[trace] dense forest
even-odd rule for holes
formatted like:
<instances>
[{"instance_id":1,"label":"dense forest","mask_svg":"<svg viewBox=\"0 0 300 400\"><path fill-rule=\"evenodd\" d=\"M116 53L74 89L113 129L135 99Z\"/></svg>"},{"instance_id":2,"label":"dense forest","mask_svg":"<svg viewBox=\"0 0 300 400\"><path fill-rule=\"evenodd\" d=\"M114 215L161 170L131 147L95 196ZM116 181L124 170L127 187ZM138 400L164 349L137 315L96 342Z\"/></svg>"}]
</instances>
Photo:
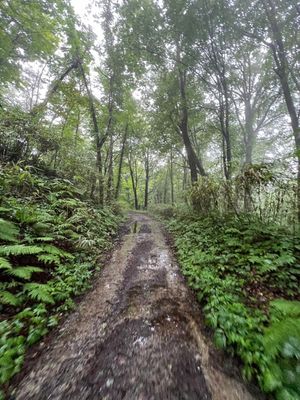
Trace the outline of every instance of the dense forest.
<instances>
[{"instance_id":1,"label":"dense forest","mask_svg":"<svg viewBox=\"0 0 300 400\"><path fill-rule=\"evenodd\" d=\"M75 306L74 297L89 289L92 275L99 269L99 257L110 248L126 209L147 210L164 221L174 240L174 246L182 271L201 304L207 325L214 336L215 345L238 359L242 366L244 380L255 382L262 390L279 400L300 400L300 242L299 231L300 209L300 83L299 38L300 8L297 0L115 0L91 1L83 7L78 0L2 0L0 4L0 303L0 382L5 392L12 377L21 370L27 349L58 324L63 313Z\"/></svg>"}]
</instances>

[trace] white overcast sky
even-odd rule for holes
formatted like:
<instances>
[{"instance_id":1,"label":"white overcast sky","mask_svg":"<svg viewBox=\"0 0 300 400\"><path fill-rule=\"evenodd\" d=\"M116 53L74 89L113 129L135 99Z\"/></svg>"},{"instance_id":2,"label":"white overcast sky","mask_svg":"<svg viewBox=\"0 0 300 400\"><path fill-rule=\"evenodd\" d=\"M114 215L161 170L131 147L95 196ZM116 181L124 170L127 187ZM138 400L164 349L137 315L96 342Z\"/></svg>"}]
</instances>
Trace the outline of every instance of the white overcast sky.
<instances>
[{"instance_id":1,"label":"white overcast sky","mask_svg":"<svg viewBox=\"0 0 300 400\"><path fill-rule=\"evenodd\" d=\"M99 10L100 11L98 7L93 6L91 11L87 11L87 8L91 2L84 0L71 0L71 4L72 4L76 13L80 18L85 25L90 25L92 28L93 32L97 35L99 41L103 38L103 33L99 22L96 23L93 16L95 14L99 14Z\"/></svg>"}]
</instances>

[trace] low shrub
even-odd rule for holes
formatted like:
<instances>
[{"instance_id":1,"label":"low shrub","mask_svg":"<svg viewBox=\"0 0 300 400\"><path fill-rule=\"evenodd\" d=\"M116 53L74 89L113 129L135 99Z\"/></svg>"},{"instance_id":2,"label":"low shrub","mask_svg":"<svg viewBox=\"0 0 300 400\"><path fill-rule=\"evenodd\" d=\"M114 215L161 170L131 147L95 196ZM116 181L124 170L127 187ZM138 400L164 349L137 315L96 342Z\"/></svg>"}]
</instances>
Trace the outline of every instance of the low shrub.
<instances>
[{"instance_id":1,"label":"low shrub","mask_svg":"<svg viewBox=\"0 0 300 400\"><path fill-rule=\"evenodd\" d=\"M32 173L29 168L15 166L3 169L0 173L0 311L1 318L0 327L0 384L4 385L15 374L21 369L26 351L30 345L36 342L57 324L62 312L72 308L74 296L81 294L90 287L90 279L97 265L100 254L109 248L121 218L116 209L104 208L100 209L90 201L83 199L83 195L71 182L61 179L49 179Z\"/></svg>"},{"instance_id":2,"label":"low shrub","mask_svg":"<svg viewBox=\"0 0 300 400\"><path fill-rule=\"evenodd\" d=\"M180 264L190 286L196 291L198 299L202 303L206 322L214 331L214 340L216 345L238 356L243 364L243 374L246 379L256 378L264 392L274 392L278 400L287 399L300 399L299 375L300 371L300 305L299 301L300 267L300 240L289 232L275 224L264 224L256 219L228 217L221 218L190 216L183 217L178 216L167 223L168 227L175 238L175 244Z\"/></svg>"}]
</instances>

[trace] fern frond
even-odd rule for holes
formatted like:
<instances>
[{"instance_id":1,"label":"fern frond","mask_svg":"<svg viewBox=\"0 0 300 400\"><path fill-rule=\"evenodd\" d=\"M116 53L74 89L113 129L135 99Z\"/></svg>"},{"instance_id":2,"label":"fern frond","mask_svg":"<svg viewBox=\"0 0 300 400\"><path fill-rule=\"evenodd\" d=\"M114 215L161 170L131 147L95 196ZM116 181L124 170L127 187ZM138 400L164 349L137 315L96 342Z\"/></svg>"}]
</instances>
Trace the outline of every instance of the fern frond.
<instances>
[{"instance_id":1,"label":"fern frond","mask_svg":"<svg viewBox=\"0 0 300 400\"><path fill-rule=\"evenodd\" d=\"M57 265L60 265L60 259L58 255L54 254L42 254L38 256L38 260L46 264L50 264L53 263Z\"/></svg>"},{"instance_id":2,"label":"fern frond","mask_svg":"<svg viewBox=\"0 0 300 400\"><path fill-rule=\"evenodd\" d=\"M43 270L41 268L32 266L25 266L23 267L14 268L10 270L9 271L9 275L19 278L23 279L28 280L30 279L33 273L38 272L43 272Z\"/></svg>"},{"instance_id":3,"label":"fern frond","mask_svg":"<svg viewBox=\"0 0 300 400\"><path fill-rule=\"evenodd\" d=\"M93 248L96 244L97 243L96 240L92 239L89 239L85 237L80 237L77 242L78 243L78 247L85 249L89 249Z\"/></svg>"},{"instance_id":4,"label":"fern frond","mask_svg":"<svg viewBox=\"0 0 300 400\"><path fill-rule=\"evenodd\" d=\"M13 223L4 219L0 218L0 240L7 241L17 241L17 237L19 233L19 230L17 226Z\"/></svg>"},{"instance_id":5,"label":"fern frond","mask_svg":"<svg viewBox=\"0 0 300 400\"><path fill-rule=\"evenodd\" d=\"M20 298L19 298L8 291L1 291L0 294L0 303L13 306L18 306L20 303Z\"/></svg>"},{"instance_id":6,"label":"fern frond","mask_svg":"<svg viewBox=\"0 0 300 400\"><path fill-rule=\"evenodd\" d=\"M12 265L10 263L6 258L2 257L0 257L0 269L12 269Z\"/></svg>"},{"instance_id":7,"label":"fern frond","mask_svg":"<svg viewBox=\"0 0 300 400\"><path fill-rule=\"evenodd\" d=\"M73 259L74 257L73 255L63 250L62 250L55 246L50 244L48 245L44 245L41 247L43 250L43 252L54 255L57 255L62 257L67 258Z\"/></svg>"},{"instance_id":8,"label":"fern frond","mask_svg":"<svg viewBox=\"0 0 300 400\"><path fill-rule=\"evenodd\" d=\"M15 256L20 255L38 254L45 251L43 247L37 246L30 246L22 244L15 244L17 245L12 245L0 246L0 255L8 256L11 255Z\"/></svg>"},{"instance_id":9,"label":"fern frond","mask_svg":"<svg viewBox=\"0 0 300 400\"><path fill-rule=\"evenodd\" d=\"M47 303L53 304L54 300L51 294L50 293L51 289L49 285L45 284L33 283L28 283L23 286L24 290L28 295L31 299L36 300Z\"/></svg>"}]
</instances>

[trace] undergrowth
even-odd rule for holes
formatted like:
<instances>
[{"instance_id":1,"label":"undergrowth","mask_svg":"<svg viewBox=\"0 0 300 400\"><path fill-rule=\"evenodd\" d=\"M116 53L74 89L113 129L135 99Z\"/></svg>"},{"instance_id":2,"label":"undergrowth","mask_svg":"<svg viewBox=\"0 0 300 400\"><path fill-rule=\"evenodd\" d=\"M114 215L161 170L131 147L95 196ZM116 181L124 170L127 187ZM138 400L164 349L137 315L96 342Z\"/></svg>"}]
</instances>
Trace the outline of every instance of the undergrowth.
<instances>
[{"instance_id":1,"label":"undergrowth","mask_svg":"<svg viewBox=\"0 0 300 400\"><path fill-rule=\"evenodd\" d=\"M91 202L84 199L84 195L70 182L62 179L48 179L31 172L30 168L16 166L3 168L0 173L0 377L0 384L4 386L22 367L26 350L44 336L52 327L56 326L63 312L73 308L73 298L90 288L90 279L97 265L98 257L111 246L111 238L116 232L120 218L114 210L108 208L100 209Z\"/></svg>"},{"instance_id":2,"label":"undergrowth","mask_svg":"<svg viewBox=\"0 0 300 400\"><path fill-rule=\"evenodd\" d=\"M189 216L174 217L168 223L169 229L174 236L177 253L182 270L186 276L189 284L196 292L198 299L202 303L206 322L214 330L214 340L216 345L239 357L243 365L243 373L245 380L256 379L263 391L274 394L277 400L300 400L300 309L299 294L300 272L300 238L274 224L267 224L251 219L246 216L221 218Z\"/></svg>"}]
</instances>

